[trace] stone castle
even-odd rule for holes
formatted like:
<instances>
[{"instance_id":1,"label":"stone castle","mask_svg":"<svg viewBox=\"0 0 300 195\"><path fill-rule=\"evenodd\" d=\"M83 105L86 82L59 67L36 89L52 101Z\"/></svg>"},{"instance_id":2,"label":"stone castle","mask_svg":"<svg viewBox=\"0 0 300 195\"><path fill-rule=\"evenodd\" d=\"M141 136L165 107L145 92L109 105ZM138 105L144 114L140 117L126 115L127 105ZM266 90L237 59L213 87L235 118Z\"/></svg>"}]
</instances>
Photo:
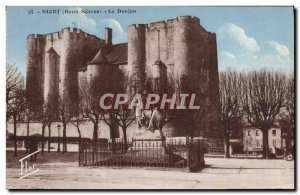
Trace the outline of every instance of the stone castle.
<instances>
[{"instance_id":1,"label":"stone castle","mask_svg":"<svg viewBox=\"0 0 300 195\"><path fill-rule=\"evenodd\" d=\"M121 74L128 78L130 82L130 86L134 86L138 92L142 92L146 82L151 78L161 86L165 86L174 75L179 78L184 75L189 75L201 72L203 78L208 89L206 110L207 108L207 118L213 118L218 109L210 104L219 102L218 71L217 53L216 34L207 31L201 26L198 18L190 16L182 16L175 19L147 24L130 25L128 28L128 43L112 44L112 29L108 28L105 29L105 39L101 39L93 35L88 34L77 28L66 28L59 32L51 33L43 35L29 35L27 38L28 43L27 48L27 75L26 88L33 105L40 106L45 101L57 101L59 97L68 99L72 102L76 103L80 89L80 81L85 80L89 83L97 81L99 77L108 78L108 82L114 82L114 78ZM103 67L110 68L112 73L119 72L116 74L107 75L107 72L103 71ZM211 128L213 126L203 122L202 128ZM217 122L212 120L213 125Z\"/></svg>"}]
</instances>

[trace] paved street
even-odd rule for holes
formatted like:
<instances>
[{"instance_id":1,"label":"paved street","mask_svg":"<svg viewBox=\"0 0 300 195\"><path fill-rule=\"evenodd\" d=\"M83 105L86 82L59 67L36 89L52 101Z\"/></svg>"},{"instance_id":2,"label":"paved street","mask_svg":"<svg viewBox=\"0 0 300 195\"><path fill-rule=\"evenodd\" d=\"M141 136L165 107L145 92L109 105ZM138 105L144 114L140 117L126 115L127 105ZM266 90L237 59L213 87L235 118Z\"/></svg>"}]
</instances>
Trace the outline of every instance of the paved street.
<instances>
[{"instance_id":1,"label":"paved street","mask_svg":"<svg viewBox=\"0 0 300 195\"><path fill-rule=\"evenodd\" d=\"M8 152L7 162L7 188L12 189L33 189L37 188L48 189L129 189L135 188L142 189L168 189L172 188L181 189L232 189L283 188L291 189L294 185L294 161L289 162L284 160L237 159L209 158L205 158L206 168L198 173L188 173L187 170L175 169L151 168L121 168L85 167L78 167L77 161L77 155L74 153L69 153L65 155L53 153L49 154L47 152L43 158L38 157L37 167L41 170L23 179L19 179L20 169L17 160L23 156L21 155L17 158L13 158L11 152Z\"/></svg>"}]
</instances>

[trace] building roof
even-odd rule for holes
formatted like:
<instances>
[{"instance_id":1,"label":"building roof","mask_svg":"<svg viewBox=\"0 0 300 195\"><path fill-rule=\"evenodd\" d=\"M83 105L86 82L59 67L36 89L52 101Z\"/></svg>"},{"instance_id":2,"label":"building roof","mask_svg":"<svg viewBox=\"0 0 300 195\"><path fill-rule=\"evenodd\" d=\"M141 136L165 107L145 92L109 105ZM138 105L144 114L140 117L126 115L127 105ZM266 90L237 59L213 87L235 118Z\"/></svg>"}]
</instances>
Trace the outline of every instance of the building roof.
<instances>
[{"instance_id":1,"label":"building roof","mask_svg":"<svg viewBox=\"0 0 300 195\"><path fill-rule=\"evenodd\" d=\"M164 66L164 63L159 59L157 60L156 61L153 65Z\"/></svg>"},{"instance_id":2,"label":"building roof","mask_svg":"<svg viewBox=\"0 0 300 195\"><path fill-rule=\"evenodd\" d=\"M112 47L107 55L107 57L108 61L112 64L119 65L123 65L127 64L128 44L126 43L120 43L122 44L117 44Z\"/></svg>"},{"instance_id":3,"label":"building roof","mask_svg":"<svg viewBox=\"0 0 300 195\"><path fill-rule=\"evenodd\" d=\"M45 52L48 53L53 53L57 54L57 53L52 46L51 48L50 48Z\"/></svg>"},{"instance_id":4,"label":"building roof","mask_svg":"<svg viewBox=\"0 0 300 195\"><path fill-rule=\"evenodd\" d=\"M88 69L86 68L88 67L84 66L75 70L80 71L86 71Z\"/></svg>"},{"instance_id":5,"label":"building roof","mask_svg":"<svg viewBox=\"0 0 300 195\"><path fill-rule=\"evenodd\" d=\"M107 58L105 54L105 52L103 48L100 48L100 49L93 59L89 62L87 63L88 65L91 64L100 64L98 65L103 64L108 64L108 62Z\"/></svg>"},{"instance_id":6,"label":"building roof","mask_svg":"<svg viewBox=\"0 0 300 195\"><path fill-rule=\"evenodd\" d=\"M117 65L123 65L127 64L127 43L121 43L123 44L118 44L114 45L113 44L111 48L100 48L100 49L93 59L89 62L88 61L87 65L92 64L96 64L100 65L104 64Z\"/></svg>"}]
</instances>

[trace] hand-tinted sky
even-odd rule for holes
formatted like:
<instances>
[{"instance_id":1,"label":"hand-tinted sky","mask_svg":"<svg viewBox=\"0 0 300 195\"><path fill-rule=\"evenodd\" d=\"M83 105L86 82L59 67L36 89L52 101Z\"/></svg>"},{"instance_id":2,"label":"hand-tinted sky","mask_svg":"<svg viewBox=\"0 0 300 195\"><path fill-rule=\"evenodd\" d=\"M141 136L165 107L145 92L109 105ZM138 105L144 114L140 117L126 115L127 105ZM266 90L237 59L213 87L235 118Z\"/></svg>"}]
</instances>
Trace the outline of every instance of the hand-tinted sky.
<instances>
[{"instance_id":1,"label":"hand-tinted sky","mask_svg":"<svg viewBox=\"0 0 300 195\"><path fill-rule=\"evenodd\" d=\"M294 20L292 7L7 7L7 63L16 64L25 75L26 71L26 38L28 34L44 34L58 31L68 26L73 27L75 22L77 27L82 29L86 32L96 35L103 39L104 35L104 27L111 27L113 30L113 43L127 42L127 27L132 24L143 23L148 23L171 19L183 15L190 15L198 17L202 26L207 30L217 34L218 57L220 70L231 70L244 71L265 69L285 72L290 73L294 71ZM71 10L103 10L102 13L93 14L42 14L37 12L48 9ZM115 12L118 8L125 10L130 9L137 11L133 14L119 14ZM115 13L104 13L105 10L114 10ZM32 9L35 14L29 14Z\"/></svg>"}]
</instances>

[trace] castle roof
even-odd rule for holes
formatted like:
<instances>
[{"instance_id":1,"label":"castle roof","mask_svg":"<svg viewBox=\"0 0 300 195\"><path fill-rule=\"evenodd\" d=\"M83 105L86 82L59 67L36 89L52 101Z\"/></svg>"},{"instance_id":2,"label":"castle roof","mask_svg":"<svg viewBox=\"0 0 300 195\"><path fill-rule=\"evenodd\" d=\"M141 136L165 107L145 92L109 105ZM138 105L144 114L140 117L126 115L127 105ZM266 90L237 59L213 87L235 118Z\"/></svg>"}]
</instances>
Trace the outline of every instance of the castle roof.
<instances>
[{"instance_id":1,"label":"castle roof","mask_svg":"<svg viewBox=\"0 0 300 195\"><path fill-rule=\"evenodd\" d=\"M48 53L53 53L57 54L57 53L53 48L52 46L51 48L50 48L45 52Z\"/></svg>"},{"instance_id":2,"label":"castle roof","mask_svg":"<svg viewBox=\"0 0 300 195\"><path fill-rule=\"evenodd\" d=\"M101 48L95 56L91 61L87 63L87 65L92 64L96 64L101 65L105 64L116 65L123 65L127 64L127 43L122 43L120 44L112 45L111 47L107 48Z\"/></svg>"},{"instance_id":3,"label":"castle roof","mask_svg":"<svg viewBox=\"0 0 300 195\"><path fill-rule=\"evenodd\" d=\"M165 64L159 59L157 60L156 61L153 65L163 66Z\"/></svg>"},{"instance_id":4,"label":"castle roof","mask_svg":"<svg viewBox=\"0 0 300 195\"><path fill-rule=\"evenodd\" d=\"M102 47L91 61L87 63L88 65L91 64L100 64L98 65L103 64L108 64L108 62L107 58L105 54L105 52L103 48Z\"/></svg>"},{"instance_id":5,"label":"castle roof","mask_svg":"<svg viewBox=\"0 0 300 195\"><path fill-rule=\"evenodd\" d=\"M107 58L110 63L117 65L123 65L127 64L127 58L128 48L127 50L128 44L126 43L122 43L120 44L112 45L114 46L110 49L108 55L107 53Z\"/></svg>"}]
</instances>

